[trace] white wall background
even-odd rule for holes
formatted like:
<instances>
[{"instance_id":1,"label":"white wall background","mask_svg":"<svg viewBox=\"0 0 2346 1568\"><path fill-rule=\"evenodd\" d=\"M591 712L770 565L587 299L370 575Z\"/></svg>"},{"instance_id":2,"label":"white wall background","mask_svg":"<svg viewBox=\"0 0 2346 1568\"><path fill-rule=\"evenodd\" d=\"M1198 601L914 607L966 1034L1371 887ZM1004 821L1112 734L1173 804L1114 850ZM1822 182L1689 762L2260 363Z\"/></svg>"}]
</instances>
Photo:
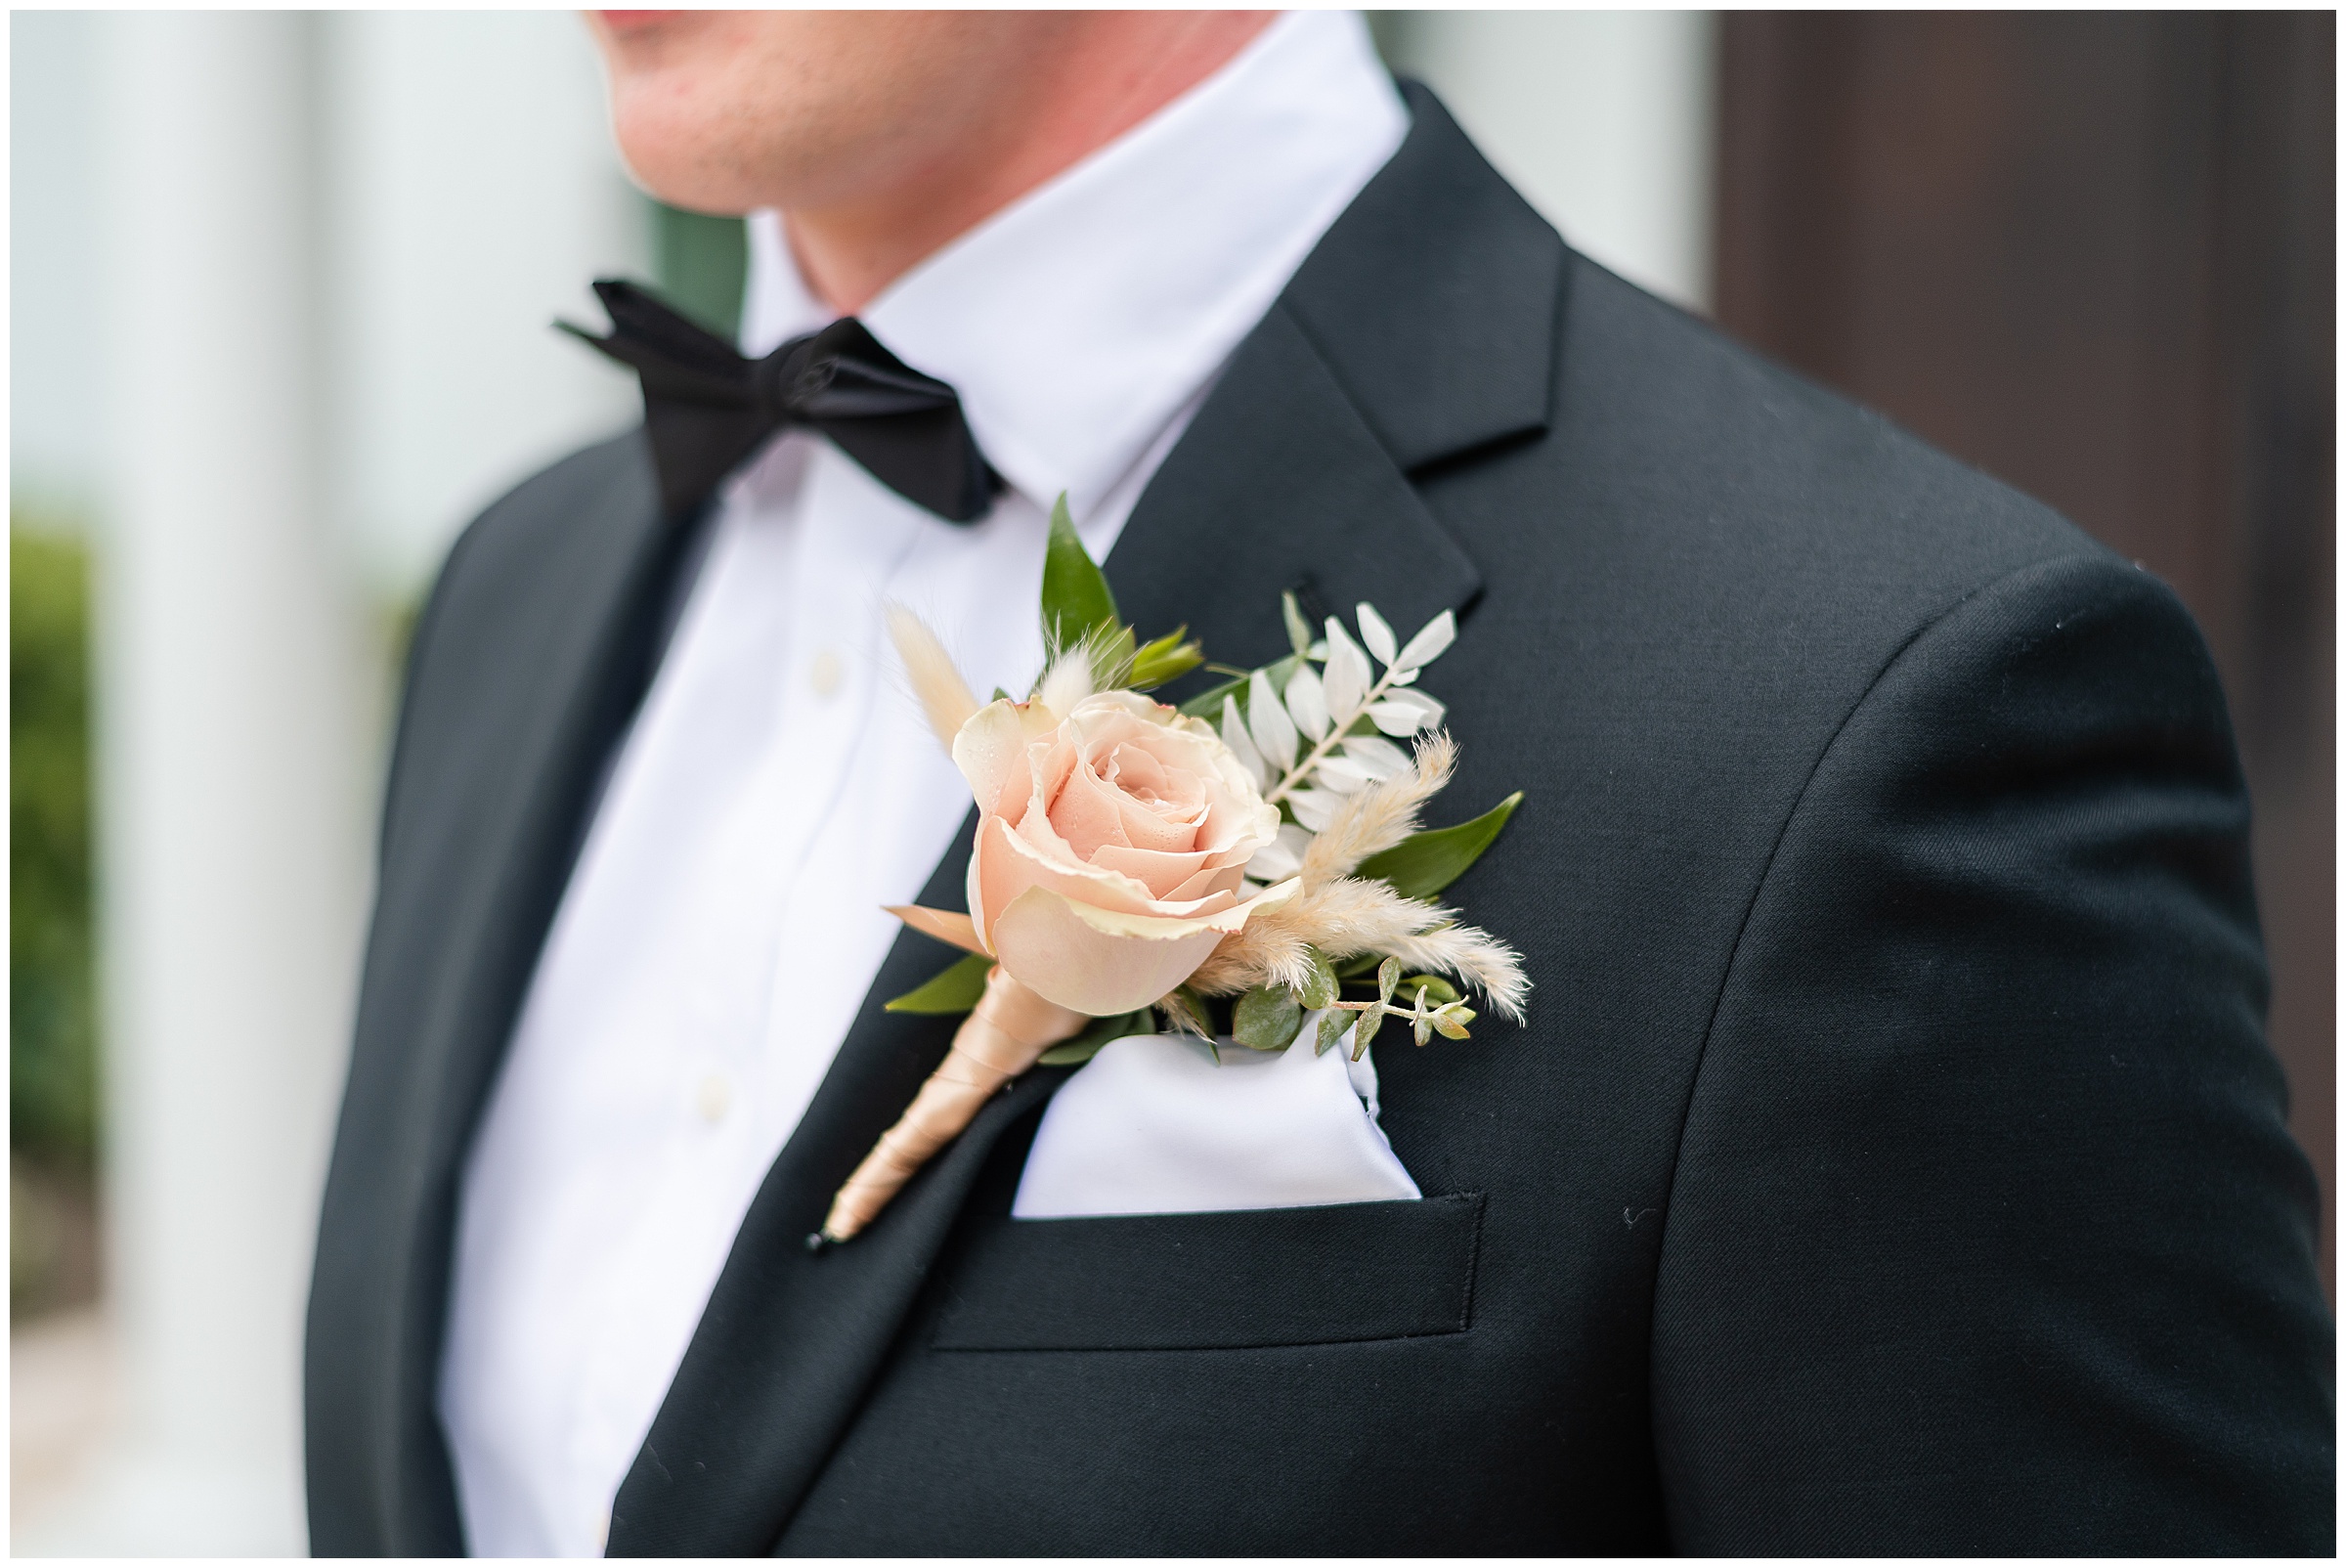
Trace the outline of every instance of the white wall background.
<instances>
[{"instance_id":1,"label":"white wall background","mask_svg":"<svg viewBox=\"0 0 2346 1568\"><path fill-rule=\"evenodd\" d=\"M1391 30L1388 52L1397 69L1426 81L1491 160L1576 247L1633 282L1690 309L1707 310L1711 304L1716 20L1715 13L1684 11L1514 11L1406 12Z\"/></svg>"},{"instance_id":2,"label":"white wall background","mask_svg":"<svg viewBox=\"0 0 2346 1568\"><path fill-rule=\"evenodd\" d=\"M630 423L639 407L631 379L549 326L555 315L600 324L588 283L595 275L649 275L647 210L610 148L599 67L583 27L568 12L413 12L339 13L324 26L325 136L332 154L326 231L336 297L327 363L336 368L340 501L364 568L378 582L405 587L427 577L455 527L518 479L590 438Z\"/></svg>"},{"instance_id":3,"label":"white wall background","mask_svg":"<svg viewBox=\"0 0 2346 1568\"><path fill-rule=\"evenodd\" d=\"M543 461L633 416L630 380L546 327L556 313L596 321L586 283L601 272L648 273L648 217L609 147L592 51L568 13L14 13L11 19L11 495L80 507L99 554L101 861L109 1100L109 1315L127 1388L114 1447L46 1517L12 1516L15 1546L53 1552L298 1552L298 1327L319 1178L343 1059L383 725L382 607L413 598L468 514ZM1698 309L1709 301L1713 22L1704 13L1405 13L1383 29L1400 67L1428 79L1489 154L1576 245L1640 283Z\"/></svg>"},{"instance_id":4,"label":"white wall background","mask_svg":"<svg viewBox=\"0 0 2346 1568\"><path fill-rule=\"evenodd\" d=\"M12 1509L12 1545L40 1553L298 1553L305 1544L299 1459L299 1331L319 1187L345 1056L387 709L386 612L413 601L464 518L524 473L634 417L630 380L549 327L555 313L590 318L592 276L648 270L648 210L610 150L593 52L569 14L177 13L11 17L11 497L86 524L93 544L101 978L105 1037L106 1351L119 1383L108 1443L66 1496Z\"/></svg>"},{"instance_id":5,"label":"white wall background","mask_svg":"<svg viewBox=\"0 0 2346 1568\"><path fill-rule=\"evenodd\" d=\"M10 230L11 486L13 497L84 508L94 500L104 466L98 334L102 328L95 133L89 107L94 79L94 28L85 14L21 11L10 16Z\"/></svg>"}]
</instances>

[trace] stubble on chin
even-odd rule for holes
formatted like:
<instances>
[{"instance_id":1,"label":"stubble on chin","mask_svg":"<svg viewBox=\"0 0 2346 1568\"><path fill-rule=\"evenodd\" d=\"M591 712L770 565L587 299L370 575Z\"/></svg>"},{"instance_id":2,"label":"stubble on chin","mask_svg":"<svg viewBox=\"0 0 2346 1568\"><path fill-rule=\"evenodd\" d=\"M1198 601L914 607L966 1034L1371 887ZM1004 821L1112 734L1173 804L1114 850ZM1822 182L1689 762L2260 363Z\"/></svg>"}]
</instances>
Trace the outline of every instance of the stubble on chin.
<instances>
[{"instance_id":1,"label":"stubble on chin","mask_svg":"<svg viewBox=\"0 0 2346 1568\"><path fill-rule=\"evenodd\" d=\"M659 199L695 210L739 215L761 207L821 208L855 200L898 171L927 161L921 140L956 118L950 98L968 91L985 41L961 35L972 28L933 13L702 13L590 14L589 26L605 58L614 135L631 174Z\"/></svg>"}]
</instances>

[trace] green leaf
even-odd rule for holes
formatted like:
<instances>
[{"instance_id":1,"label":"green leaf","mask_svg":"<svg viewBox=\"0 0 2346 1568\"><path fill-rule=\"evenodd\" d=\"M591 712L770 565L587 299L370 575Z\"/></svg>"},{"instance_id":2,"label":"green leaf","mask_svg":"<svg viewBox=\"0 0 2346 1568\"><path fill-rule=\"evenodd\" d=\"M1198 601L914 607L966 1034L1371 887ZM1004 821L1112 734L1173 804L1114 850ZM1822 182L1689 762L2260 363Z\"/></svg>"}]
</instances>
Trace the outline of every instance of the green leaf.
<instances>
[{"instance_id":1,"label":"green leaf","mask_svg":"<svg viewBox=\"0 0 2346 1568\"><path fill-rule=\"evenodd\" d=\"M1071 1066L1087 1062L1108 1043L1119 1038L1155 1032L1154 1015L1149 1010L1144 1009L1136 1012L1098 1019L1071 1039L1046 1050L1038 1060L1040 1066Z\"/></svg>"},{"instance_id":2,"label":"green leaf","mask_svg":"<svg viewBox=\"0 0 2346 1568\"><path fill-rule=\"evenodd\" d=\"M1398 957L1387 956L1379 965L1376 974L1380 1002L1389 1003L1400 980L1402 966Z\"/></svg>"},{"instance_id":3,"label":"green leaf","mask_svg":"<svg viewBox=\"0 0 2346 1568\"><path fill-rule=\"evenodd\" d=\"M1315 1056L1324 1055L1349 1025L1355 1016L1351 1010L1331 1008L1324 1014L1318 1026L1315 1047Z\"/></svg>"},{"instance_id":4,"label":"green leaf","mask_svg":"<svg viewBox=\"0 0 2346 1568\"><path fill-rule=\"evenodd\" d=\"M1095 627L1114 627L1118 621L1117 608L1105 576L1089 556L1075 531L1063 491L1051 511L1041 592L1042 625L1047 648L1056 651L1074 646Z\"/></svg>"},{"instance_id":5,"label":"green leaf","mask_svg":"<svg viewBox=\"0 0 2346 1568\"><path fill-rule=\"evenodd\" d=\"M1421 989L1436 1005L1447 1005L1460 1000L1459 994L1452 983L1442 977L1426 974L1408 976L1402 982L1402 988L1406 993Z\"/></svg>"},{"instance_id":6,"label":"green leaf","mask_svg":"<svg viewBox=\"0 0 2346 1568\"><path fill-rule=\"evenodd\" d=\"M1372 951L1358 954L1335 967L1335 974L1340 981L1356 980L1375 970L1383 956Z\"/></svg>"},{"instance_id":7,"label":"green leaf","mask_svg":"<svg viewBox=\"0 0 2346 1568\"><path fill-rule=\"evenodd\" d=\"M1381 1002L1372 1004L1358 1013L1353 1036L1354 1044L1351 1059L1356 1062L1362 1059L1383 1022L1386 1010Z\"/></svg>"},{"instance_id":8,"label":"green leaf","mask_svg":"<svg viewBox=\"0 0 2346 1568\"><path fill-rule=\"evenodd\" d=\"M1187 630L1185 626L1139 648L1132 658L1128 678L1132 688L1145 690L1163 684L1196 668L1205 661L1201 643L1185 639Z\"/></svg>"},{"instance_id":9,"label":"green leaf","mask_svg":"<svg viewBox=\"0 0 2346 1568\"><path fill-rule=\"evenodd\" d=\"M1384 880L1405 897L1429 898L1444 890L1472 866L1496 838L1524 797L1519 790L1481 816L1452 827L1415 833L1399 845L1363 860L1355 875Z\"/></svg>"},{"instance_id":10,"label":"green leaf","mask_svg":"<svg viewBox=\"0 0 2346 1568\"><path fill-rule=\"evenodd\" d=\"M919 987L886 1003L884 1011L919 1015L954 1015L970 1013L983 993L994 960L982 954L968 954Z\"/></svg>"},{"instance_id":11,"label":"green leaf","mask_svg":"<svg viewBox=\"0 0 2346 1568\"><path fill-rule=\"evenodd\" d=\"M1311 975L1306 984L1297 994L1298 1000L1305 1009L1328 1008L1337 998L1340 987L1335 972L1325 955L1316 948L1306 947L1306 957L1311 969Z\"/></svg>"},{"instance_id":12,"label":"green leaf","mask_svg":"<svg viewBox=\"0 0 2346 1568\"><path fill-rule=\"evenodd\" d=\"M1283 987L1258 987L1241 994L1233 1011L1233 1034L1239 1044L1260 1052L1284 1051L1300 1031L1304 1010Z\"/></svg>"},{"instance_id":13,"label":"green leaf","mask_svg":"<svg viewBox=\"0 0 2346 1568\"><path fill-rule=\"evenodd\" d=\"M1313 643L1314 637L1310 625L1303 617L1296 596L1292 590L1284 590L1281 596L1282 616L1293 653L1299 657L1303 656Z\"/></svg>"}]
</instances>

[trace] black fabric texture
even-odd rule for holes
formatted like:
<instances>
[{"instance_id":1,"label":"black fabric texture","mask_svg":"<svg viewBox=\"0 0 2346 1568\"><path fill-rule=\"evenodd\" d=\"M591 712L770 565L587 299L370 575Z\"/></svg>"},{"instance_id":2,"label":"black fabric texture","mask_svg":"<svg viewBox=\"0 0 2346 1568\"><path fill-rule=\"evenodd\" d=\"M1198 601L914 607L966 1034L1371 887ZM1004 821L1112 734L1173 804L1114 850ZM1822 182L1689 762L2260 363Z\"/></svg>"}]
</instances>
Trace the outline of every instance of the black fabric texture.
<instances>
[{"instance_id":1,"label":"black fabric texture","mask_svg":"<svg viewBox=\"0 0 2346 1568\"><path fill-rule=\"evenodd\" d=\"M970 433L953 387L907 368L853 318L844 318L753 361L631 283L606 279L593 285L613 323L604 338L564 323L565 329L638 372L663 505L670 517L687 517L710 499L719 482L780 431L799 425L822 432L884 484L947 521L972 522L990 508L996 481Z\"/></svg>"},{"instance_id":2,"label":"black fabric texture","mask_svg":"<svg viewBox=\"0 0 2346 1568\"><path fill-rule=\"evenodd\" d=\"M1064 1068L1022 1078L851 1244L805 1250L833 1191L943 1053L952 1023L880 1010L953 955L907 933L758 1197L613 1515L614 1554L2328 1553L2334 1546L2332 1328L2313 1267L2314 1189L2262 1031L2266 982L2246 853L2247 803L2211 662L2175 595L2041 507L1764 361L1572 253L1487 166L1428 94L1410 88L1413 130L1241 348L1138 504L1106 569L1144 634L1188 622L1216 658L1254 664L1285 651L1273 594L1297 585L1337 612L1369 599L1405 633L1447 606L1461 634L1427 678L1465 750L1441 820L1527 792L1508 831L1449 896L1521 947L1536 987L1527 1027L1479 1023L1470 1042L1379 1043L1382 1124L1428 1201L1136 1219L1009 1220L1027 1142ZM307 1386L313 1546L327 1553L454 1552L463 1542L433 1405L458 1168L575 847L588 786L642 686L673 559L643 445L627 439L571 459L491 509L459 543L418 632L386 811L380 894L311 1305ZM958 897L967 835L924 897Z\"/></svg>"},{"instance_id":3,"label":"black fabric texture","mask_svg":"<svg viewBox=\"0 0 2346 1568\"><path fill-rule=\"evenodd\" d=\"M930 1345L936 1350L1167 1350L1301 1345L1463 1332L1469 1328L1474 1251L1481 1211L1480 1195L1449 1195L1429 1198L1232 1213L1145 1215L973 1224ZM1266 1299L1254 1280L1255 1259L1278 1255L1311 1287ZM1015 1284L1051 1271L1058 1286L1039 1299Z\"/></svg>"}]
</instances>

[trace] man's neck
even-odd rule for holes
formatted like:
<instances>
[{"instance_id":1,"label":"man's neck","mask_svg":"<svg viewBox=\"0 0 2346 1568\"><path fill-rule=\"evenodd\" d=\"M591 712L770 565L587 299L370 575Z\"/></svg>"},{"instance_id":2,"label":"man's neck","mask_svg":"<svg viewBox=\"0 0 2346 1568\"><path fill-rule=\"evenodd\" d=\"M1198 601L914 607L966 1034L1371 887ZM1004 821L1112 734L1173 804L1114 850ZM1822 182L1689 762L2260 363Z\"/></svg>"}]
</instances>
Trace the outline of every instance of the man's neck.
<instances>
[{"instance_id":1,"label":"man's neck","mask_svg":"<svg viewBox=\"0 0 2346 1568\"><path fill-rule=\"evenodd\" d=\"M1047 65L1051 89L1008 109L995 124L883 189L838 204L787 209L783 216L793 252L807 285L840 315L853 315L915 264L1015 200L1126 133L1221 68L1260 33L1276 13L1103 12L1060 41Z\"/></svg>"}]
</instances>

